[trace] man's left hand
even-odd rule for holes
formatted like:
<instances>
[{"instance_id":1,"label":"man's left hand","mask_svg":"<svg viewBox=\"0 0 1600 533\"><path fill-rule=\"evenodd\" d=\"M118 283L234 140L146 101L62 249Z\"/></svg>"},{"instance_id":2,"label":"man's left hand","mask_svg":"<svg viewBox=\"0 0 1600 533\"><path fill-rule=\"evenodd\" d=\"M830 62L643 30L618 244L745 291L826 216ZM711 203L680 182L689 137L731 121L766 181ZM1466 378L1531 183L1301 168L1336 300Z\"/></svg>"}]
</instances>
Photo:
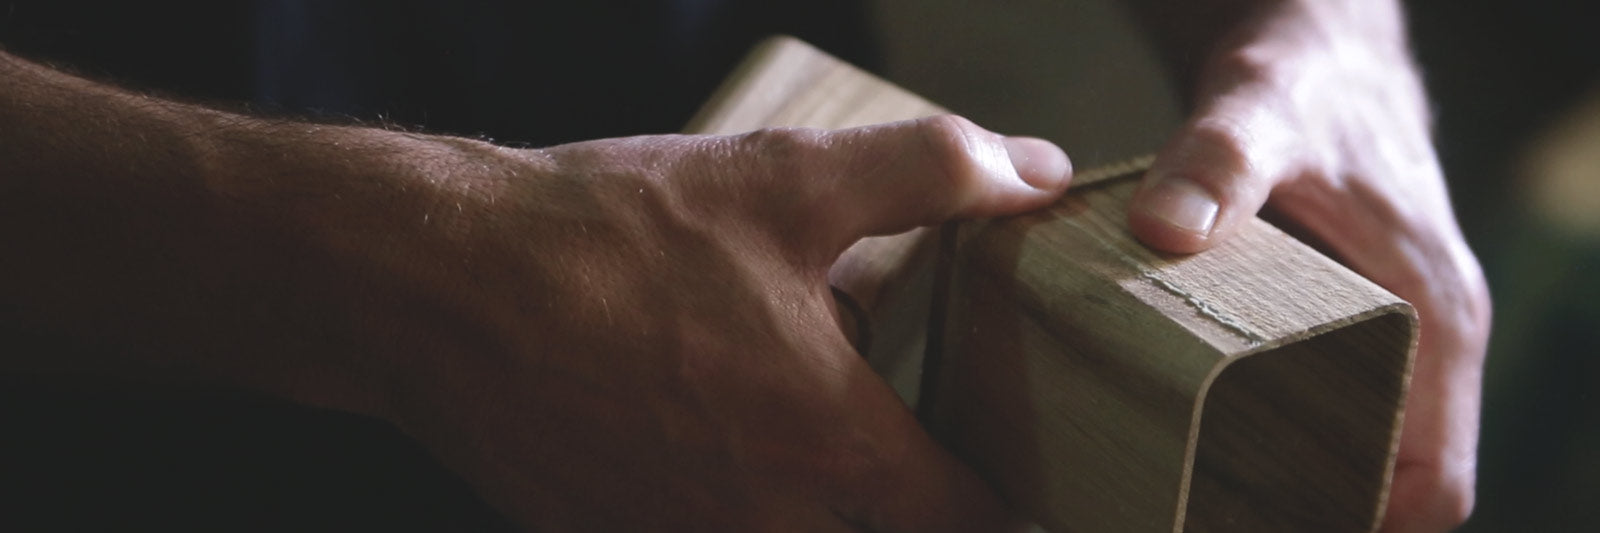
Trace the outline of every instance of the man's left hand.
<instances>
[{"instance_id":1,"label":"man's left hand","mask_svg":"<svg viewBox=\"0 0 1600 533\"><path fill-rule=\"evenodd\" d=\"M1228 237L1266 204L1322 241L1344 263L1415 305L1421 320L1421 339L1406 409L1398 460L1383 531L1442 531L1463 523L1473 505L1481 378L1490 321L1489 294L1480 266L1464 240L1451 207L1440 164L1430 139L1427 100L1407 51L1402 13L1394 2L1285 1L1263 7L1221 39L1200 72L1195 89L1195 113L1163 149L1135 197L1130 222L1137 237L1152 247L1173 252L1198 252Z\"/></svg>"}]
</instances>

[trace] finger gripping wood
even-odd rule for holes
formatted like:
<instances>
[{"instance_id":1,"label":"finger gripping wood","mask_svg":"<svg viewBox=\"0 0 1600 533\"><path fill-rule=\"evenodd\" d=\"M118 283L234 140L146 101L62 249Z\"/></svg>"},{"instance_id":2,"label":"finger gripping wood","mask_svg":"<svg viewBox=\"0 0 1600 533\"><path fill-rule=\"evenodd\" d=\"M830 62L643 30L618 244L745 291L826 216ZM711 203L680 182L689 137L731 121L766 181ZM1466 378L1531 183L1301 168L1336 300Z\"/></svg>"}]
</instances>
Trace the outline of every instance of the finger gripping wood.
<instances>
[{"instance_id":1,"label":"finger gripping wood","mask_svg":"<svg viewBox=\"0 0 1600 533\"><path fill-rule=\"evenodd\" d=\"M887 372L889 381L921 402L931 431L987 478L1011 503L1052 530L1108 532L1243 531L1375 531L1387 496L1416 339L1416 315L1407 303L1258 219L1212 251L1188 256L1161 255L1141 246L1127 230L1125 208L1145 159L1120 167L1080 172L1073 192L1052 208L1019 217L963 223L943 252L946 276L934 276L934 254L921 253L933 232L870 239L853 250L867 273L846 288L869 305L877 331L903 331L875 341L874 359L920 354L926 337L938 358L925 391L915 395L920 376ZM689 131L731 133L767 126L842 127L936 114L942 109L789 38L764 43L703 110ZM906 333L932 319L943 331Z\"/></svg>"}]
</instances>

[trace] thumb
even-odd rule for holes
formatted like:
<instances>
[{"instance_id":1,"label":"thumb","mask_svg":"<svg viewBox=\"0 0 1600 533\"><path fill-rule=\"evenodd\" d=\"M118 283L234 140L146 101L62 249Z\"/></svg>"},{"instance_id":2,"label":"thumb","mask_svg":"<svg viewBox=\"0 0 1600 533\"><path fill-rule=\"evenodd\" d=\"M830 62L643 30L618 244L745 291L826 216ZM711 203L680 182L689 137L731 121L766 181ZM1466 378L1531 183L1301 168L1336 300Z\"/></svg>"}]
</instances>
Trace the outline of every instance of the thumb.
<instances>
[{"instance_id":1,"label":"thumb","mask_svg":"<svg viewBox=\"0 0 1600 533\"><path fill-rule=\"evenodd\" d=\"M1279 107L1266 90L1258 91L1246 87L1210 101L1167 143L1144 178L1130 205L1129 223L1134 234L1147 245L1167 252L1192 253L1207 249L1228 236L1261 209L1274 187L1286 177L1292 158L1300 149L1299 134L1289 127Z\"/></svg>"},{"instance_id":2,"label":"thumb","mask_svg":"<svg viewBox=\"0 0 1600 533\"><path fill-rule=\"evenodd\" d=\"M767 130L753 134L756 146L775 167L770 174L797 177L807 183L807 223L830 253L835 255L863 236L895 233L956 218L986 217L1018 213L1047 205L1063 192L1071 176L1071 165L1063 150L1042 139L1003 136L983 129L961 117L948 115L841 130Z\"/></svg>"}]
</instances>

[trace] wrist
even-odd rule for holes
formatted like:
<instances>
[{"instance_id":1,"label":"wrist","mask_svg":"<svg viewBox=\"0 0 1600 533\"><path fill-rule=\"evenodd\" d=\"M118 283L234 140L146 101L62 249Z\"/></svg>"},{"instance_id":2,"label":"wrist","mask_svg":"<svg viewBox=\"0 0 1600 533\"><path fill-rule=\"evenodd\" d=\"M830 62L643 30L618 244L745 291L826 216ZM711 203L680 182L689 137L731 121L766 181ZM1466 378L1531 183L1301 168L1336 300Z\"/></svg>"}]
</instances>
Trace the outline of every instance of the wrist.
<instances>
[{"instance_id":1,"label":"wrist","mask_svg":"<svg viewBox=\"0 0 1600 533\"><path fill-rule=\"evenodd\" d=\"M305 403L392 419L397 393L436 352L453 348L448 341L461 333L459 327L459 271L475 227L476 194L487 187L485 178L466 169L489 169L497 163L485 156L501 149L477 141L368 129L287 123L248 125L244 131L225 124L199 148L213 223L276 250L272 257L256 257L261 263L236 267L274 281L265 287L272 293L245 296L270 301L268 321L243 330L246 336L280 331L282 340L266 340L262 358L278 358L284 365L281 376L246 367L248 384Z\"/></svg>"}]
</instances>

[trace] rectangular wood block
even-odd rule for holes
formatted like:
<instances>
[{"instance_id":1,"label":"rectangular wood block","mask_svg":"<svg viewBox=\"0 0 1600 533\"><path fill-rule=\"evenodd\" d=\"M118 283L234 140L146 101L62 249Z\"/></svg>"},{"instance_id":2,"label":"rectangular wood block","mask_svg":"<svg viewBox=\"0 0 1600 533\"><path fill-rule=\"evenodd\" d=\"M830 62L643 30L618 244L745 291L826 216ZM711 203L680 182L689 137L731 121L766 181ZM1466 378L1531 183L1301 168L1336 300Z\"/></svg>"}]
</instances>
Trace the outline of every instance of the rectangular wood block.
<instances>
[{"instance_id":1,"label":"rectangular wood block","mask_svg":"<svg viewBox=\"0 0 1600 533\"><path fill-rule=\"evenodd\" d=\"M1416 314L1398 298L1262 221L1253 220L1227 242L1205 253L1183 256L1156 254L1135 241L1127 229L1125 208L1145 160L1118 167L1080 171L1071 192L1052 208L1019 217L965 223L943 235L931 230L865 240L850 251L846 290L868 303L878 338L870 355L877 368L919 409L931 431L990 481L1012 504L1054 531L1133 532L1222 531L1373 531L1379 523L1387 495L1416 338ZM775 38L758 47L687 129L695 133L734 133L772 126L846 127L943 113L942 109L790 38Z\"/></svg>"}]
</instances>

